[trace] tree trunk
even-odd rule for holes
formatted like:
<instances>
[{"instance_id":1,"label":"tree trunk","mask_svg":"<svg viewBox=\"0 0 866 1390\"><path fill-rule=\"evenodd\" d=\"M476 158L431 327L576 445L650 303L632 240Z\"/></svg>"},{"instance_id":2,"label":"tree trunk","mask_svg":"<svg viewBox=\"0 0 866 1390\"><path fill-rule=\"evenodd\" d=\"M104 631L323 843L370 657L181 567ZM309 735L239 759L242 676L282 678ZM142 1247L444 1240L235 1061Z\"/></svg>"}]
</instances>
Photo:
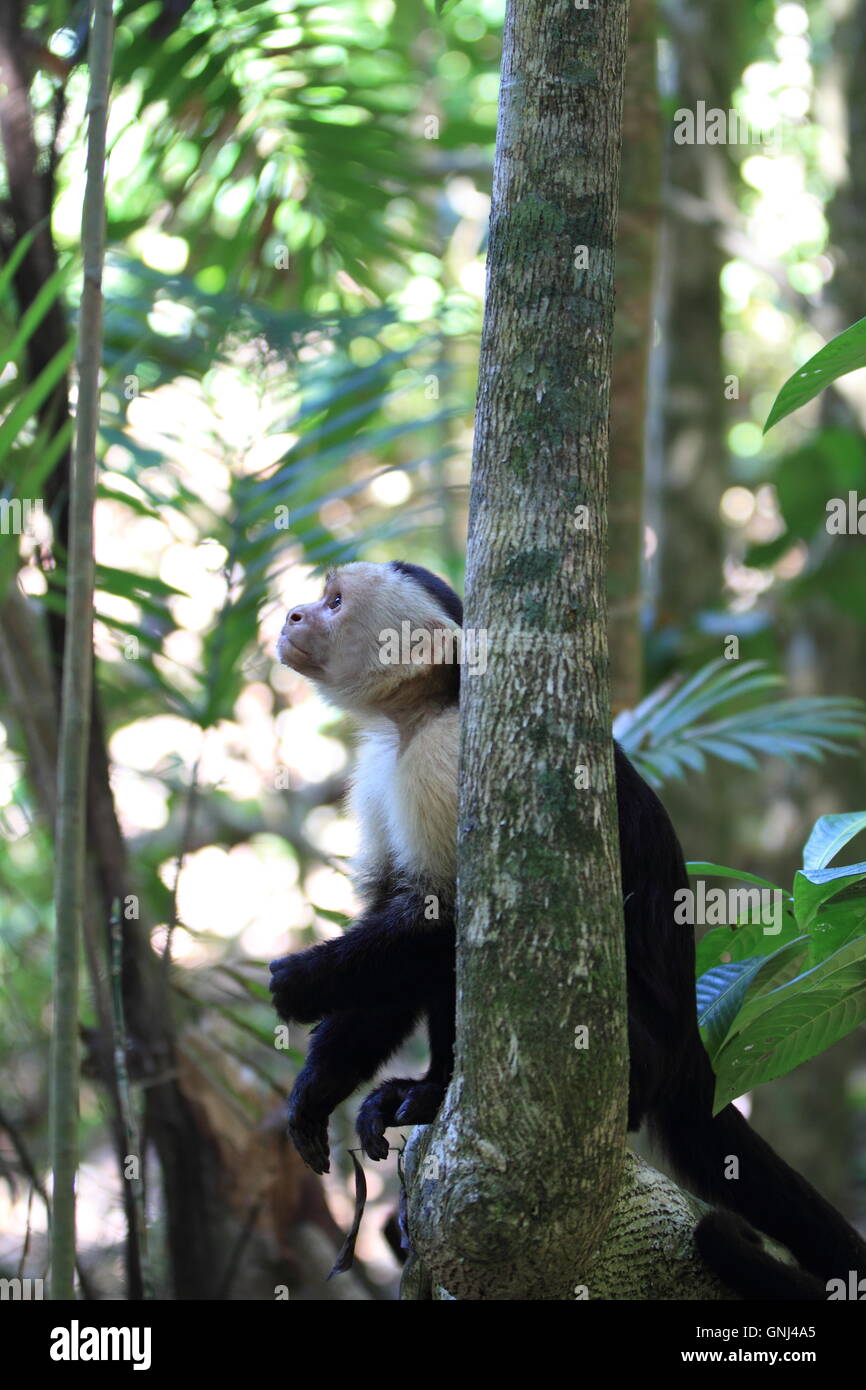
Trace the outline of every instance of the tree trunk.
<instances>
[{"instance_id":1,"label":"tree trunk","mask_svg":"<svg viewBox=\"0 0 866 1390\"><path fill-rule=\"evenodd\" d=\"M75 1226L75 1180L78 1164L79 1096L79 955L85 904L87 770L93 670L94 570L93 528L96 485L96 453L102 350L102 280L105 232L104 168L113 31L112 0L99 0L92 8L89 44L89 76L87 161L82 233L84 272L78 345L79 392L76 413L76 438L71 481L67 611L59 748L55 886L56 938L51 1070L51 1140L53 1175L51 1215L51 1297L56 1300L73 1300L76 1263Z\"/></svg>"},{"instance_id":2,"label":"tree trunk","mask_svg":"<svg viewBox=\"0 0 866 1390\"><path fill-rule=\"evenodd\" d=\"M466 677L463 696L464 733L459 833L458 1047L455 1078L409 1201L413 1241L437 1283L461 1298L566 1298L599 1243L620 1187L625 1129L627 1062L624 964L610 735L605 602L606 473L621 96L627 8L618 0L579 9L533 0L511 0L506 21L470 511L466 624L489 635L487 678Z\"/></svg>"},{"instance_id":3,"label":"tree trunk","mask_svg":"<svg viewBox=\"0 0 866 1390\"><path fill-rule=\"evenodd\" d=\"M641 620L643 599L645 420L648 366L653 324L653 289L658 228L661 167L661 126L658 98L656 43L657 14L653 0L632 0L629 13L629 36L623 111L623 143L616 267L616 309L610 415L610 479L608 592L610 604L608 626L611 696L614 714L637 705L643 691L643 638Z\"/></svg>"}]
</instances>

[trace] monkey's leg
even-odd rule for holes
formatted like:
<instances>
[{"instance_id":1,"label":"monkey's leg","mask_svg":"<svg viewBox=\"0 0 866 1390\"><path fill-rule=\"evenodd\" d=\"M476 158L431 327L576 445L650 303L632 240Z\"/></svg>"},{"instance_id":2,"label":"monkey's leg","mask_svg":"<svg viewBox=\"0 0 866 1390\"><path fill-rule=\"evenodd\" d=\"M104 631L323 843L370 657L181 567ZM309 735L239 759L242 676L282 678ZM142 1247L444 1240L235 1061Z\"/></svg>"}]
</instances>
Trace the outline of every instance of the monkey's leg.
<instances>
[{"instance_id":1,"label":"monkey's leg","mask_svg":"<svg viewBox=\"0 0 866 1390\"><path fill-rule=\"evenodd\" d=\"M346 935L272 962L270 987L275 1008L282 1019L309 1022L334 1013L361 1008L383 1009L424 1004L431 988L454 973L454 927L396 919L392 911L365 915Z\"/></svg>"},{"instance_id":2,"label":"monkey's leg","mask_svg":"<svg viewBox=\"0 0 866 1390\"><path fill-rule=\"evenodd\" d=\"M456 993L456 980L452 971L446 987L431 1000L428 1012L428 1033L430 1045L430 1064L424 1081L441 1083L444 1089L450 1081L454 1064Z\"/></svg>"},{"instance_id":3,"label":"monkey's leg","mask_svg":"<svg viewBox=\"0 0 866 1390\"><path fill-rule=\"evenodd\" d=\"M431 1053L430 1065L424 1078L417 1080L409 1078L391 1078L373 1090L360 1107L356 1126L363 1149L370 1158L377 1160L387 1156L389 1146L385 1137L385 1130L393 1125L431 1123L435 1118L444 1096L453 1071L455 1028L455 987L453 973L446 986L437 993L428 1005L428 1025Z\"/></svg>"},{"instance_id":4,"label":"monkey's leg","mask_svg":"<svg viewBox=\"0 0 866 1390\"><path fill-rule=\"evenodd\" d=\"M386 1011L356 1010L325 1018L313 1031L305 1064L296 1080L288 1102L288 1132L302 1158L315 1172L322 1173L329 1170L328 1119L335 1107L375 1073L413 1029L418 1009L404 1008Z\"/></svg>"}]
</instances>

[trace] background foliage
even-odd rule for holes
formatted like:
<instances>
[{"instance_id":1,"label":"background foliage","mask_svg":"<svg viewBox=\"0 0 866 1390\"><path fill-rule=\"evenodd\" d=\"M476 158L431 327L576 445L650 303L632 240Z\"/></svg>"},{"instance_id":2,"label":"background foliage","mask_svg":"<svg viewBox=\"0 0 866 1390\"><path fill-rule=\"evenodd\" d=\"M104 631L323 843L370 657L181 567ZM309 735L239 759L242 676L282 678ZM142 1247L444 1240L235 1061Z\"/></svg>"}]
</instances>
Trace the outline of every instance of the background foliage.
<instances>
[{"instance_id":1,"label":"background foliage","mask_svg":"<svg viewBox=\"0 0 866 1390\"><path fill-rule=\"evenodd\" d=\"M332 1239L351 1211L345 1150L320 1207L282 1149L258 1147L305 1045L298 1029L289 1054L275 1051L263 964L271 957L341 929L353 906L344 868L353 834L340 809L350 733L272 654L284 611L334 559L410 557L460 584L503 3L463 0L437 16L420 0L339 0L339 4L121 0L110 124L105 364L97 518L97 684L111 787L135 893L127 911L159 954L170 944L168 1018L178 1084L229 1177L238 1232L225 1237L219 1287L235 1296L281 1282L320 1289L307 1228ZM866 654L866 576L860 535L828 536L827 501L866 488L861 373L761 433L778 389L824 342L863 315L859 150L845 140L865 98L843 75L858 49L824 4L700 3L689 22L676 2L651 21L659 38L664 165L655 340L648 381L644 567L639 596L644 702L618 716L617 735L669 800L690 855L793 886L777 959L741 936L733 949L711 930L702 945L703 1007L729 1095L790 1068L772 1063L745 1075L740 1048L790 1008L801 1020L804 973L826 970L850 1029L863 1017L862 920L856 892L801 915L821 866L799 851L814 821L862 806L862 678ZM0 475L3 500L45 499L23 535L0 536L0 880L2 884L3 1272L42 1272L51 950L51 812L34 747L51 763L50 671L65 594L63 520L70 434L65 400L82 271L78 252L86 85L86 7L52 0L14 6L0 29L0 63L16 67L33 116L30 182L6 126L0 200ZM102 1293L129 1287L130 1257L111 1136L112 1102L100 1058L100 990L111 972L98 908L88 967L81 1207L82 1260ZM852 1214L862 1198L866 1093L861 1033L820 1060L825 1113L816 1150L795 1089L762 1115L766 1132ZM777 147L703 148L699 159L671 143L673 112L698 98L739 106L779 126ZM155 1140L146 1165L152 1263L159 1291L178 1278L168 1161ZM362 1234L359 1298L392 1291L395 1265L378 1231L396 1192L394 1172L367 1174L375 1217ZM130 1068L138 1106L145 1108L149 1060L128 1001ZM843 1033L811 1019L792 1066ZM699 317L688 313L688 278L713 292ZM732 633L741 642L739 664L720 658ZM24 216L25 185L45 200ZM288 1189L292 1211L272 1205Z\"/></svg>"}]
</instances>

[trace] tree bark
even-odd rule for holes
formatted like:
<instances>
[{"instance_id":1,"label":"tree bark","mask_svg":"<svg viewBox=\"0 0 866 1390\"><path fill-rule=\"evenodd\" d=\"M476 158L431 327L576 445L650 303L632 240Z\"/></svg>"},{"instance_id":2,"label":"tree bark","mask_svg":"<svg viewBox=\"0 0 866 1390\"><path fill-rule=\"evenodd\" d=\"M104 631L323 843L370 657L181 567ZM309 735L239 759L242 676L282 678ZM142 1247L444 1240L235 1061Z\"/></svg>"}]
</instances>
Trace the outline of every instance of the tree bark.
<instances>
[{"instance_id":1,"label":"tree bark","mask_svg":"<svg viewBox=\"0 0 866 1390\"><path fill-rule=\"evenodd\" d=\"M507 9L470 509L466 624L490 639L486 678L466 677L459 833L458 1035L456 1073L409 1205L413 1241L438 1285L460 1298L566 1298L600 1240L619 1189L624 1148L627 1063L624 963L611 751L606 632L606 471L622 77L625 58L626 6L615 0L581 9L539 0L513 0Z\"/></svg>"},{"instance_id":2,"label":"tree bark","mask_svg":"<svg viewBox=\"0 0 866 1390\"><path fill-rule=\"evenodd\" d=\"M610 421L609 567L608 571L610 674L613 714L636 705L642 696L643 640L641 621L643 598L645 422L648 366L653 326L653 291L658 230L661 169L661 125L658 97L656 42L657 16L654 0L630 0L629 33L623 111L623 141L616 265L616 291Z\"/></svg>"}]
</instances>

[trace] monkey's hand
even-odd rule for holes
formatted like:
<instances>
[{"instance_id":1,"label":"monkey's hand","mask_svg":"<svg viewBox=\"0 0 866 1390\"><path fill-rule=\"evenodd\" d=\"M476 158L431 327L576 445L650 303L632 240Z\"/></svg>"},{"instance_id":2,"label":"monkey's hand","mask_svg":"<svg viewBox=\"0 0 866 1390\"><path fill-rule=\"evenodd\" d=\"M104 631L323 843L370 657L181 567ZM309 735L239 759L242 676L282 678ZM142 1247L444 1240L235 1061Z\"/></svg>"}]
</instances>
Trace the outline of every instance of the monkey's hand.
<instances>
[{"instance_id":1,"label":"monkey's hand","mask_svg":"<svg viewBox=\"0 0 866 1390\"><path fill-rule=\"evenodd\" d=\"M356 1127L364 1151L373 1161L387 1158L390 1149L384 1131L391 1126L406 1124L410 1125L431 1123L435 1118L447 1088L444 1083L436 1081L393 1078L384 1082L369 1094L359 1110Z\"/></svg>"},{"instance_id":2,"label":"monkey's hand","mask_svg":"<svg viewBox=\"0 0 866 1390\"><path fill-rule=\"evenodd\" d=\"M328 1115L315 1105L301 1073L287 1103L287 1127L289 1136L302 1159L312 1170L320 1175L329 1171Z\"/></svg>"},{"instance_id":3,"label":"monkey's hand","mask_svg":"<svg viewBox=\"0 0 866 1390\"><path fill-rule=\"evenodd\" d=\"M322 1017L325 1010L320 1007L321 1001L316 999L315 980L320 971L312 969L310 958L314 949L297 953L270 962L270 989L274 1006L279 1016L287 1022L311 1023Z\"/></svg>"}]
</instances>

